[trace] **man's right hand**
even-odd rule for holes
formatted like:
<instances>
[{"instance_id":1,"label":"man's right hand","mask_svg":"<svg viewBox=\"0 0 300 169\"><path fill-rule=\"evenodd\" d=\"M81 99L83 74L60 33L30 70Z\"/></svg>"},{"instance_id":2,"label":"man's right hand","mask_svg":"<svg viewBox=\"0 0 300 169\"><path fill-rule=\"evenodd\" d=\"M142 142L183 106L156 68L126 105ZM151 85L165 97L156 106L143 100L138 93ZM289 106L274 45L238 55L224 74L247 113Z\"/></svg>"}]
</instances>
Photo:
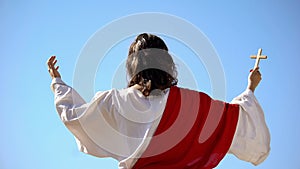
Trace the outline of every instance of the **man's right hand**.
<instances>
[{"instance_id":1,"label":"man's right hand","mask_svg":"<svg viewBox=\"0 0 300 169\"><path fill-rule=\"evenodd\" d=\"M262 78L261 75L261 73L259 71L259 67L258 67L253 70L251 70L248 78L248 89L250 89L253 93L260 82Z\"/></svg>"}]
</instances>

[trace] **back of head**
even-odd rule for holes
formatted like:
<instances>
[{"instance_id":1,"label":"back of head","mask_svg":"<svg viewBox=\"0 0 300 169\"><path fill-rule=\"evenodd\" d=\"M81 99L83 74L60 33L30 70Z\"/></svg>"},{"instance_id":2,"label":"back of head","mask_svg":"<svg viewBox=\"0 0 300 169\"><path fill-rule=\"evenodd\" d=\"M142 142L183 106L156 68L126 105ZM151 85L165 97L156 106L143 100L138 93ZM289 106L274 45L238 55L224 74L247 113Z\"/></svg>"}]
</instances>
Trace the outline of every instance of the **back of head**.
<instances>
[{"instance_id":1,"label":"back of head","mask_svg":"<svg viewBox=\"0 0 300 169\"><path fill-rule=\"evenodd\" d=\"M128 56L126 63L127 72L130 78L128 88L136 84L142 87L141 92L146 96L150 95L150 92L156 89L163 90L177 84L177 73L175 65L171 55L168 53L168 49L166 45L162 39L157 36L150 34L144 33L137 36L135 40L130 46Z\"/></svg>"}]
</instances>

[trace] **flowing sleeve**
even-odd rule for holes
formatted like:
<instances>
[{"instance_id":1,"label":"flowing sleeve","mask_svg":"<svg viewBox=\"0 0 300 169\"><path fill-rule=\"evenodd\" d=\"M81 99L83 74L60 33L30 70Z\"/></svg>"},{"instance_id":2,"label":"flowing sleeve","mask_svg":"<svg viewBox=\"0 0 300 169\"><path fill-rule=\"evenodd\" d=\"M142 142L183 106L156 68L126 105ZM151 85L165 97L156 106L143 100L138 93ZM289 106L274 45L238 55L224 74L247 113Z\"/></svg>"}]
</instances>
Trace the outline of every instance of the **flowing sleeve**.
<instances>
[{"instance_id":1,"label":"flowing sleeve","mask_svg":"<svg viewBox=\"0 0 300 169\"><path fill-rule=\"evenodd\" d=\"M64 83L60 78L53 78L51 85L51 89L54 94L54 98L56 109L60 118L65 125L74 136L79 150L85 153L99 157L112 157L117 158L112 154L107 151L96 144L86 131L84 127L88 127L97 130L98 133L101 134L101 129L97 128L96 122L92 120L93 116L97 115L101 113L106 115L107 119L105 120L112 125L114 125L113 116L109 116L110 109L111 105L111 92L107 91L97 93L90 103L86 103L82 97L72 88ZM98 106L92 106L96 104ZM80 119L86 119L81 121Z\"/></svg>"},{"instance_id":2,"label":"flowing sleeve","mask_svg":"<svg viewBox=\"0 0 300 169\"><path fill-rule=\"evenodd\" d=\"M258 101L251 90L247 89L247 90L233 100L231 103L240 105L239 118L235 135L233 141L229 150L229 153L234 154L238 158L242 160L250 162L254 165L257 165L263 162L267 157L270 151L270 134L267 126L265 120L264 113Z\"/></svg>"}]
</instances>

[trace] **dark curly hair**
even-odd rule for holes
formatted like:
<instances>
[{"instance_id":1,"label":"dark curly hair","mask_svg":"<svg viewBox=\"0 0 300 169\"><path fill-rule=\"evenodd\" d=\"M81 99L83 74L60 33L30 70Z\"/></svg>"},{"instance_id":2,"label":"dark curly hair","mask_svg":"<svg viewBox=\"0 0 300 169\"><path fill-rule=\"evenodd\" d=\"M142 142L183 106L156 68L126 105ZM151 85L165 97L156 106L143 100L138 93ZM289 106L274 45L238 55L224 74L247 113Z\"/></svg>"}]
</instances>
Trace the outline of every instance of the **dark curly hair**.
<instances>
[{"instance_id":1,"label":"dark curly hair","mask_svg":"<svg viewBox=\"0 0 300 169\"><path fill-rule=\"evenodd\" d=\"M177 85L177 73L175 65L171 55L168 53L168 49L166 45L163 40L159 37L151 34L143 33L136 37L135 41L130 45L128 56L126 63L127 72L130 78L129 82L128 87L134 86L136 83L142 87L141 91L145 96L149 96L151 91L156 89L163 90L172 86Z\"/></svg>"}]
</instances>

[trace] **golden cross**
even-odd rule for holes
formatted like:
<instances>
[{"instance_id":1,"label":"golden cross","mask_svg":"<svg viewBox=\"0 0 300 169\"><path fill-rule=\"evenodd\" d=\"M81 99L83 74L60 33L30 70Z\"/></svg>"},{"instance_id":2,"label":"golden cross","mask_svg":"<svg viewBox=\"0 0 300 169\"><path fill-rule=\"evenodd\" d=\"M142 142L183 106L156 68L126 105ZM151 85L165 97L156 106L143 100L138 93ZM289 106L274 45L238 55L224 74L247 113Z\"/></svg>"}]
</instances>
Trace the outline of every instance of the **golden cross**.
<instances>
[{"instance_id":1,"label":"golden cross","mask_svg":"<svg viewBox=\"0 0 300 169\"><path fill-rule=\"evenodd\" d=\"M259 48L257 55L251 55L250 58L252 59L256 59L256 61L253 69L254 69L259 66L260 59L267 59L267 56L265 55L261 55L262 51L262 50L263 49Z\"/></svg>"}]
</instances>

